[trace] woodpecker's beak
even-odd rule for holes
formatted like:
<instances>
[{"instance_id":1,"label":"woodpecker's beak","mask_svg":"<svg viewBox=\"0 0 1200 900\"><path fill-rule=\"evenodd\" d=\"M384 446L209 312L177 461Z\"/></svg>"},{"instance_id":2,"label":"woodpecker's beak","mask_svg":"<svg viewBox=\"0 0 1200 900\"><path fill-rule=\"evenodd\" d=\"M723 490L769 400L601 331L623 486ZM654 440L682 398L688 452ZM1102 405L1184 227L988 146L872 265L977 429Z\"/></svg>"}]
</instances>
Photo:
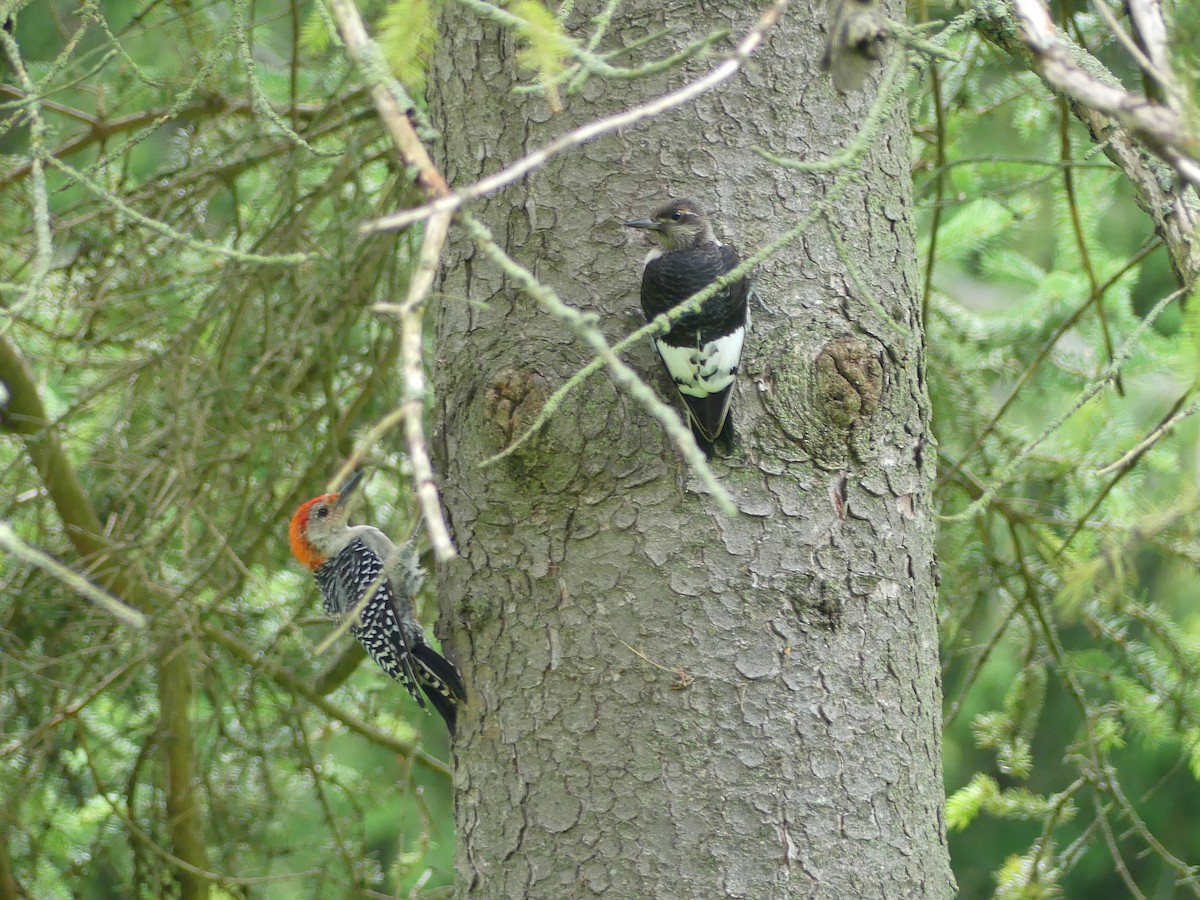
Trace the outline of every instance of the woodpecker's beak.
<instances>
[{"instance_id":1,"label":"woodpecker's beak","mask_svg":"<svg viewBox=\"0 0 1200 900\"><path fill-rule=\"evenodd\" d=\"M364 476L364 472L360 470L353 473L342 486L339 492L338 497L334 504L334 509L340 509L344 507L357 487L361 482Z\"/></svg>"},{"instance_id":2,"label":"woodpecker's beak","mask_svg":"<svg viewBox=\"0 0 1200 900\"><path fill-rule=\"evenodd\" d=\"M626 227L642 229L659 229L659 224L650 218L641 218L621 223Z\"/></svg>"}]
</instances>

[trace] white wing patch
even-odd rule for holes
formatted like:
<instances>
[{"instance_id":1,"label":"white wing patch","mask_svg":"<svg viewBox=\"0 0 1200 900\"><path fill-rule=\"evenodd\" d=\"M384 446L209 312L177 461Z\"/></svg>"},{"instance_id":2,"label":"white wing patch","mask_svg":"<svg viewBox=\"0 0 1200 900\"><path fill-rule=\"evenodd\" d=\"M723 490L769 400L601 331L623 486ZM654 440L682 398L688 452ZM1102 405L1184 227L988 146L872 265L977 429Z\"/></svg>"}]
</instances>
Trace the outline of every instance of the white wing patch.
<instances>
[{"instance_id":1,"label":"white wing patch","mask_svg":"<svg viewBox=\"0 0 1200 900\"><path fill-rule=\"evenodd\" d=\"M691 397L703 398L723 390L734 381L742 352L746 328L740 327L730 334L708 343L701 347L673 347L659 340L655 340L655 347L680 392Z\"/></svg>"},{"instance_id":2,"label":"white wing patch","mask_svg":"<svg viewBox=\"0 0 1200 900\"><path fill-rule=\"evenodd\" d=\"M647 265L653 261L659 258L663 255L663 249L660 247L655 247L650 250L643 261L642 266L643 273Z\"/></svg>"}]
</instances>

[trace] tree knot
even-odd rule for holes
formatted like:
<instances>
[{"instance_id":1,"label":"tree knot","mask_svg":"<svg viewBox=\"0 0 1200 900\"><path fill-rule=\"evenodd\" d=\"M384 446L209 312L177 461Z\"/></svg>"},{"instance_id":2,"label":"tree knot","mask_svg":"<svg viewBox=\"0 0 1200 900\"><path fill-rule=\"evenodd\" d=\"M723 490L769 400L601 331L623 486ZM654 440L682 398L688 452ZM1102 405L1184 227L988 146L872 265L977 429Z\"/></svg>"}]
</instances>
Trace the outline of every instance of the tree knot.
<instances>
[{"instance_id":1,"label":"tree knot","mask_svg":"<svg viewBox=\"0 0 1200 900\"><path fill-rule=\"evenodd\" d=\"M491 424L497 448L502 449L518 438L534 423L544 407L550 393L548 380L533 369L506 369L497 374L493 379L486 393L487 415Z\"/></svg>"},{"instance_id":2,"label":"tree knot","mask_svg":"<svg viewBox=\"0 0 1200 900\"><path fill-rule=\"evenodd\" d=\"M880 349L855 336L843 335L827 343L814 362L813 400L817 405L817 410L832 427L848 432L862 419L872 416L878 411L884 385L883 358Z\"/></svg>"},{"instance_id":3,"label":"tree knot","mask_svg":"<svg viewBox=\"0 0 1200 900\"><path fill-rule=\"evenodd\" d=\"M816 463L826 469L841 469L853 463L869 461L875 454L873 434L881 408L885 405L889 374L886 366L888 358L883 345L868 336L844 334L830 339L812 355L812 349L793 337L783 338L778 369L774 367L768 380L771 388L765 395L766 403L787 436L805 449Z\"/></svg>"}]
</instances>

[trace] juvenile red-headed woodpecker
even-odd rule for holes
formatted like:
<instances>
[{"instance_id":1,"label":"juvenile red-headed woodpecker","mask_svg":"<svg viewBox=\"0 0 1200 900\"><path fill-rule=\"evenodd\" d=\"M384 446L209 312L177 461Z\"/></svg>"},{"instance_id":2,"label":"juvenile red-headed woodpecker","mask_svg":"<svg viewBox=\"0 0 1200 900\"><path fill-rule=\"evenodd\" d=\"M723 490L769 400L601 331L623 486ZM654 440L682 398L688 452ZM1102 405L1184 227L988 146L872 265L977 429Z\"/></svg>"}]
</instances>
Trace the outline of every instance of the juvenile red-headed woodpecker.
<instances>
[{"instance_id":1,"label":"juvenile red-headed woodpecker","mask_svg":"<svg viewBox=\"0 0 1200 900\"><path fill-rule=\"evenodd\" d=\"M423 573L412 541L398 548L384 533L371 526L346 524L348 502L363 476L357 471L337 493L324 494L302 504L291 520L289 535L293 555L314 574L327 614L342 620L361 606L356 622L349 628L373 660L391 677L402 684L424 710L427 696L454 735L458 703L465 702L466 694L460 671L430 646L411 604L423 580ZM374 584L377 588L365 605L360 602Z\"/></svg>"},{"instance_id":2,"label":"juvenile red-headed woodpecker","mask_svg":"<svg viewBox=\"0 0 1200 900\"><path fill-rule=\"evenodd\" d=\"M744 277L720 289L697 309L675 319L669 331L654 338L654 347L686 405L694 437L705 453L711 456L714 445L720 445L726 454L732 450L733 434L730 406L746 333L750 325L748 305L749 279ZM628 227L642 229L658 244L645 259L640 298L648 321L674 308L737 266L741 260L736 250L718 241L708 218L693 200L679 199L668 202L649 217L623 223Z\"/></svg>"}]
</instances>

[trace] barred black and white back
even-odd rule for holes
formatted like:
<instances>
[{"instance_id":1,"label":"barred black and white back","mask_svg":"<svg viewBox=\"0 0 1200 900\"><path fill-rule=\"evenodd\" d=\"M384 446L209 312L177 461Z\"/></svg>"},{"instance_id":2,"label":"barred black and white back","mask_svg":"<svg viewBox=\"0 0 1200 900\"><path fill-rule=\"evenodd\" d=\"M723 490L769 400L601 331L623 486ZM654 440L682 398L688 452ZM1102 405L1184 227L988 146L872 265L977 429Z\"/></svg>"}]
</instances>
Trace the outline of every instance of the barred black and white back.
<instances>
[{"instance_id":1,"label":"barred black and white back","mask_svg":"<svg viewBox=\"0 0 1200 900\"><path fill-rule=\"evenodd\" d=\"M328 614L340 619L351 613L367 589L378 580L379 585L350 629L371 658L391 677L403 684L421 707L426 708L425 696L443 717L451 733L455 731L457 703L465 701L466 694L461 675L455 666L430 646L413 613L412 600L423 578L415 550L410 544L398 549L392 571L384 578L385 560L361 538L357 538L313 572Z\"/></svg>"}]
</instances>

